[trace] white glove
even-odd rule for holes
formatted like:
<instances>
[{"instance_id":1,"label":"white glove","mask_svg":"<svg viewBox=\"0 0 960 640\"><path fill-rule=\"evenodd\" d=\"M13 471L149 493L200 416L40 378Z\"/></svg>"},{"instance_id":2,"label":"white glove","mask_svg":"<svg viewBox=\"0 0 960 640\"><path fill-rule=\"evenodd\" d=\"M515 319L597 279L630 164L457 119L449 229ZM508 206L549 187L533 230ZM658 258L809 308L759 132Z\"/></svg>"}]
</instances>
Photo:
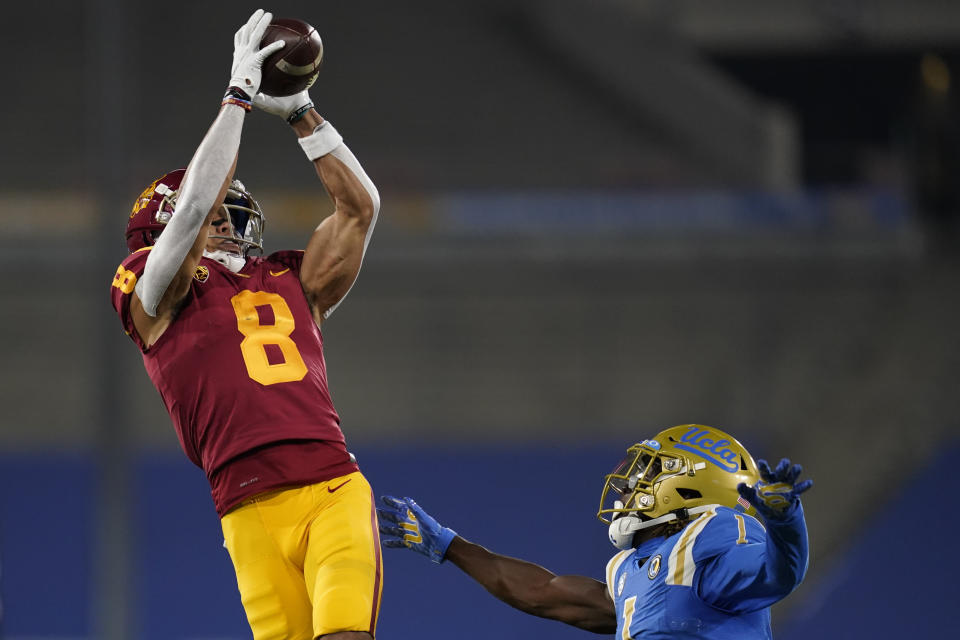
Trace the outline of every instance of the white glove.
<instances>
[{"instance_id":1,"label":"white glove","mask_svg":"<svg viewBox=\"0 0 960 640\"><path fill-rule=\"evenodd\" d=\"M270 96L260 93L256 94L253 99L254 106L266 112L283 118L290 124L300 119L304 113L314 106L307 89L291 96L279 97Z\"/></svg>"},{"instance_id":2,"label":"white glove","mask_svg":"<svg viewBox=\"0 0 960 640\"><path fill-rule=\"evenodd\" d=\"M259 45L267 28L271 21L273 15L258 8L251 16L245 25L238 30L234 37L234 46L233 61L229 86L241 89L249 96L253 96L258 93L262 78L262 65L266 58L279 49L285 46L285 42L281 40L274 42L259 50Z\"/></svg>"}]
</instances>

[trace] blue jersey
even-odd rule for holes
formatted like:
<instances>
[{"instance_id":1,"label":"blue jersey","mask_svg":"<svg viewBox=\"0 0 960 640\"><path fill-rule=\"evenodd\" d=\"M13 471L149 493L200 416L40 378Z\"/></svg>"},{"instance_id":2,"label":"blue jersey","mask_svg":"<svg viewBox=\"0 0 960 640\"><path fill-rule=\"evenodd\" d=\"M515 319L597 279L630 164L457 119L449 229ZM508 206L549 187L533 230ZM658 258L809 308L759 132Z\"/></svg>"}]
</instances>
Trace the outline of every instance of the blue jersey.
<instances>
[{"instance_id":1,"label":"blue jersey","mask_svg":"<svg viewBox=\"0 0 960 640\"><path fill-rule=\"evenodd\" d=\"M675 639L748 640L772 638L769 607L789 594L802 580L808 564L808 542L802 508L798 503L783 521L767 522L768 531L755 518L722 506L713 507L671 537L649 540L637 548L624 551L613 557L606 567L607 588L615 605L618 622L617 640Z\"/></svg>"}]
</instances>

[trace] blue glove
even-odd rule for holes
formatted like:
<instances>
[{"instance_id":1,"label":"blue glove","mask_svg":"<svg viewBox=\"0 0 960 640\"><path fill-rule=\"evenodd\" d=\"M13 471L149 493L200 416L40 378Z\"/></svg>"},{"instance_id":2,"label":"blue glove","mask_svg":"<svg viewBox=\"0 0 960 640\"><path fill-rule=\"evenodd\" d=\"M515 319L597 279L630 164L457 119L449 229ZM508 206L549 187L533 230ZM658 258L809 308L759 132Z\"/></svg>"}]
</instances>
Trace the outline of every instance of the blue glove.
<instances>
[{"instance_id":1,"label":"blue glove","mask_svg":"<svg viewBox=\"0 0 960 640\"><path fill-rule=\"evenodd\" d=\"M376 507L379 518L379 531L389 537L382 538L382 544L386 547L408 547L426 556L436 563L441 563L450 544L457 534L452 530L442 526L422 509L413 499L407 497L400 499L390 496L381 496L381 500L387 507Z\"/></svg>"},{"instance_id":2,"label":"blue glove","mask_svg":"<svg viewBox=\"0 0 960 640\"><path fill-rule=\"evenodd\" d=\"M799 496L813 485L813 481L809 479L797 484L797 480L802 471L802 467L798 464L791 465L790 460L785 458L780 461L775 470L771 471L767 462L763 459L756 461L761 478L753 487L740 483L737 488L739 494L751 504L766 519L784 519L793 506L799 502Z\"/></svg>"}]
</instances>

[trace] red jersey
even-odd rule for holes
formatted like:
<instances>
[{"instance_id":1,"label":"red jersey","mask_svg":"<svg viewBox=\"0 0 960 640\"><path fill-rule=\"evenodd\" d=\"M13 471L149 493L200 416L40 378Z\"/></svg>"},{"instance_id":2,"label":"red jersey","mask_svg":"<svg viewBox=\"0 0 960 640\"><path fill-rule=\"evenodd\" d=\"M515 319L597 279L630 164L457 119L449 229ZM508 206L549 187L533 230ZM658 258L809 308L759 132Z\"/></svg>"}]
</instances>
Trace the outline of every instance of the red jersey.
<instances>
[{"instance_id":1,"label":"red jersey","mask_svg":"<svg viewBox=\"0 0 960 640\"><path fill-rule=\"evenodd\" d=\"M357 470L347 449L328 388L321 333L314 320L299 280L303 251L280 251L265 257L251 257L239 274L212 260L202 257L182 307L157 342L147 349L134 328L129 306L136 280L142 275L150 247L129 255L117 270L111 289L111 300L127 333L141 349L145 368L166 405L184 452L210 479L219 513L246 497L275 486L320 481ZM310 440L308 460L294 448L289 469L278 463L277 453L292 450L286 446L264 455L265 445ZM216 481L222 476L233 477L239 474L221 473L230 461L237 461L247 479L226 488ZM269 462L269 479L250 472L259 458Z\"/></svg>"}]
</instances>

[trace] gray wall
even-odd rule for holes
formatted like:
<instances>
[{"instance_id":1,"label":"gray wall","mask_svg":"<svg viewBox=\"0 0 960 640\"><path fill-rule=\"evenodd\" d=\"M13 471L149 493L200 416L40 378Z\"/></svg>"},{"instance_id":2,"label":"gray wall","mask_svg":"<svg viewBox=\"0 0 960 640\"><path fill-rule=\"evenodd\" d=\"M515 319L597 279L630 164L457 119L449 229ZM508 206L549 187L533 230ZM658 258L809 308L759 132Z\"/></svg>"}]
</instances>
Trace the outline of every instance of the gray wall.
<instances>
[{"instance_id":1,"label":"gray wall","mask_svg":"<svg viewBox=\"0 0 960 640\"><path fill-rule=\"evenodd\" d=\"M608 240L608 252L577 259L545 258L529 250L529 242L504 239L476 242L450 236L413 240L384 226L354 291L324 327L331 386L349 440L355 447L419 441L425 446L503 443L575 446L579 441L632 443L672 423L703 422L728 429L764 456L788 455L803 463L818 484L807 500L814 553L824 561L842 551L885 495L898 488L909 469L921 467L940 443L958 435L956 383L960 376L958 264L886 249L879 255L769 255L772 240L755 241L732 258L688 239L684 252L671 257L643 238ZM83 295L83 281L96 276L83 263L65 264L52 257L31 269L31 278L14 280L16 305L4 306L0 327L10 338L0 396L6 411L0 444L5 449L94 448L101 433L96 420L99 381L86 364L97 358L93 319L108 300L104 283L97 298ZM177 443L159 398L143 372L137 351L118 330L119 354L115 389L127 395L122 425L133 448L175 450ZM550 248L556 257L576 252L569 240L555 239ZM429 255L435 242L460 256L454 259Z\"/></svg>"}]
</instances>

